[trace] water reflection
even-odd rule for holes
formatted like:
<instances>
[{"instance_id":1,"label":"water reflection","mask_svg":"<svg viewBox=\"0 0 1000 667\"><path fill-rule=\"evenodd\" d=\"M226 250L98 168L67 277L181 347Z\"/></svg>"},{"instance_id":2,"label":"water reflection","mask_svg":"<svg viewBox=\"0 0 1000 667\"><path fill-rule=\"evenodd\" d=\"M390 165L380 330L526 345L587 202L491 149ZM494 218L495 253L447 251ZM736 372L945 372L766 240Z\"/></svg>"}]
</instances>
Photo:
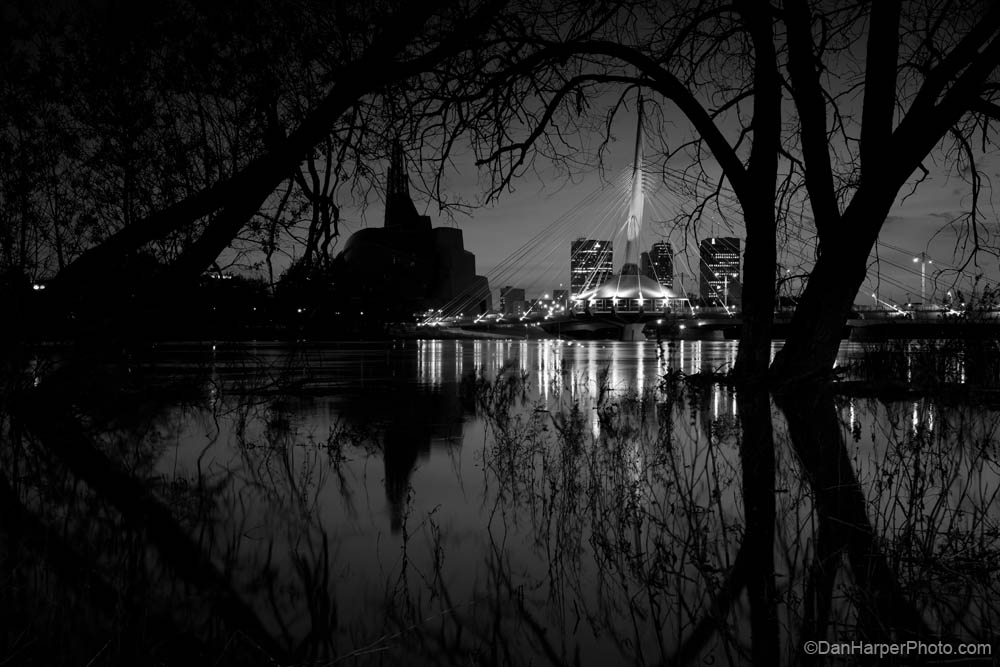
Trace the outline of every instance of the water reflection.
<instances>
[{"instance_id":1,"label":"water reflection","mask_svg":"<svg viewBox=\"0 0 1000 667\"><path fill-rule=\"evenodd\" d=\"M422 384L435 386L456 381L465 374L485 369L491 372L509 363L515 363L519 370L532 373L534 380L534 392L544 400L554 397L563 390L563 381L577 382L573 395L581 395L580 378L594 380L607 368L609 387L614 390L630 389L641 393L648 387L655 386L660 376L672 370L693 374L704 370L720 372L727 370L735 363L736 349L732 343L713 341L668 341L658 344L652 342L622 343L612 341L582 342L559 340L528 341L524 340L496 341L439 341L428 340L397 344L396 352L416 351L416 380ZM313 359L312 367L323 362Z\"/></svg>"},{"instance_id":2,"label":"water reflection","mask_svg":"<svg viewBox=\"0 0 1000 667\"><path fill-rule=\"evenodd\" d=\"M70 368L8 391L0 490L6 624L0 632L0 659L63 662L263 664L267 663L552 664L791 664L808 661L802 642L825 639L991 641L999 619L996 570L1000 567L1000 467L997 460L999 413L994 406L929 396L886 399L839 396L824 386L775 398L760 390L683 382L681 373L731 365L736 347L723 342L587 343L516 341L409 341L380 346L290 349L278 347L161 352L139 364ZM903 363L919 372L919 350L906 348ZM866 358L864 349L848 350L843 361Z\"/></svg>"}]
</instances>

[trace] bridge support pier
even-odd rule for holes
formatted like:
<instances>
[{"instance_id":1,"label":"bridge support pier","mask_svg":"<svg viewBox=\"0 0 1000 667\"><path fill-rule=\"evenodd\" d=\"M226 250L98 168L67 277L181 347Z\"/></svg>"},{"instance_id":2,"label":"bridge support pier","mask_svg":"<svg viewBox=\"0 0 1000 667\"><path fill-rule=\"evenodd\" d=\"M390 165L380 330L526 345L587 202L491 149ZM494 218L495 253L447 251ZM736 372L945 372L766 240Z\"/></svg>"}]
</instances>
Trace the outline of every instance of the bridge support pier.
<instances>
[{"instance_id":1,"label":"bridge support pier","mask_svg":"<svg viewBox=\"0 0 1000 667\"><path fill-rule=\"evenodd\" d=\"M632 324L625 324L622 329L621 340L624 341L644 341L646 338L643 333L644 323L634 323Z\"/></svg>"}]
</instances>

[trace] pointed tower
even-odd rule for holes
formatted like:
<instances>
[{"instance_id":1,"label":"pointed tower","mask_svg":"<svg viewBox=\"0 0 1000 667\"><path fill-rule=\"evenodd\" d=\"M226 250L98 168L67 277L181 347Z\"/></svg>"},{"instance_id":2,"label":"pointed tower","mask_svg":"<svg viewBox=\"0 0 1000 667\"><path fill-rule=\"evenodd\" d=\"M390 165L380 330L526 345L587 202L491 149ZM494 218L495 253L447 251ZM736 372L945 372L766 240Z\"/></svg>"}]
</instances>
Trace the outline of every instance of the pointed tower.
<instances>
[{"instance_id":1,"label":"pointed tower","mask_svg":"<svg viewBox=\"0 0 1000 667\"><path fill-rule=\"evenodd\" d=\"M401 144L397 138L393 143L390 155L390 163L387 176L384 227L411 230L431 230L431 223L429 217L419 215L415 206L410 196L404 155Z\"/></svg>"},{"instance_id":2,"label":"pointed tower","mask_svg":"<svg viewBox=\"0 0 1000 667\"><path fill-rule=\"evenodd\" d=\"M626 243L624 263L619 273L610 277L595 288L581 293L578 301L593 312L638 313L666 310L677 297L673 291L647 275L642 275L639 268L640 256L639 246L642 223L644 201L642 161L643 157L642 131L643 117L642 99L640 95L637 106L638 114L631 192L625 225Z\"/></svg>"},{"instance_id":3,"label":"pointed tower","mask_svg":"<svg viewBox=\"0 0 1000 667\"><path fill-rule=\"evenodd\" d=\"M385 215L383 228L369 227L361 229L351 235L339 257L345 296L342 308L352 307L373 317L400 318L395 321L412 321L413 313L422 313L428 309L453 308L452 312L481 314L492 308L487 278L475 274L475 255L465 249L462 231L455 227L432 227L430 216L419 214L411 198L403 149L398 140L392 145L385 185Z\"/></svg>"},{"instance_id":4,"label":"pointed tower","mask_svg":"<svg viewBox=\"0 0 1000 667\"><path fill-rule=\"evenodd\" d=\"M390 162L387 180L387 194L391 196L394 195L398 196L402 195L409 196L408 183L408 177L406 172L403 151L400 141L397 138L393 143L390 156Z\"/></svg>"},{"instance_id":5,"label":"pointed tower","mask_svg":"<svg viewBox=\"0 0 1000 667\"><path fill-rule=\"evenodd\" d=\"M627 219L625 224L626 230L626 245L624 263L620 275L639 275L639 236L641 231L644 201L642 160L643 156L642 145L643 125L643 101L640 93L637 104L637 126L632 179L632 186Z\"/></svg>"}]
</instances>

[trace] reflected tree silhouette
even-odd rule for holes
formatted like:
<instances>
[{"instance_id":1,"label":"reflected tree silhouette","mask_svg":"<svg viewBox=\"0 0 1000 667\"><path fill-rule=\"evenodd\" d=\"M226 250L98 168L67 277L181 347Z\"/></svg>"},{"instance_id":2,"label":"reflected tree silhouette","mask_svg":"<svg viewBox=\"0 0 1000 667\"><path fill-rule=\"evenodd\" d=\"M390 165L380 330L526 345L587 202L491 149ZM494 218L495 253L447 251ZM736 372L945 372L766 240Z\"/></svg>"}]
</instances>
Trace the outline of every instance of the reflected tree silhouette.
<instances>
[{"instance_id":1,"label":"reflected tree silhouette","mask_svg":"<svg viewBox=\"0 0 1000 667\"><path fill-rule=\"evenodd\" d=\"M96 598L108 615L94 625L113 624L94 635L111 635L117 655L142 659L143 650L159 650L163 642L169 643L155 620L161 617L170 618L169 589L178 585L191 587L204 607L183 623L165 623L167 627L177 626L177 635L187 638L189 623L220 623L243 638L262 655L283 656L286 652L268 633L255 611L245 603L226 574L155 493L144 472L143 459L156 452L140 454L113 446L116 440L94 438L91 429L108 434L112 426L100 419L100 413L86 411L84 405L100 405L100 401L77 399L81 378L70 375L67 369L12 397L8 403L10 434L18 436L7 455L22 464L11 468L17 488L5 482L4 499L21 526L28 526L35 535L55 535L60 547L45 552L57 554L57 564L79 558L93 570L80 580L68 578L61 583L88 601L90 584L102 592ZM142 443L141 430L150 426L141 419L127 426L130 444ZM164 566L176 581L163 591L155 573ZM106 388L110 398L126 388L111 382ZM199 652L196 633L194 642L183 642L185 651ZM56 570L72 573L61 565Z\"/></svg>"},{"instance_id":2,"label":"reflected tree silhouette","mask_svg":"<svg viewBox=\"0 0 1000 667\"><path fill-rule=\"evenodd\" d=\"M750 387L740 392L738 403L742 432L741 457L745 527L739 559L745 552L746 584L750 604L752 655L754 664L777 664L779 655L774 553L776 513L775 483L776 465L770 398L763 387Z\"/></svg>"},{"instance_id":3,"label":"reflected tree silhouette","mask_svg":"<svg viewBox=\"0 0 1000 667\"><path fill-rule=\"evenodd\" d=\"M547 401L531 391L531 378L516 364L439 385L369 383L382 404L358 391L333 403L319 367L308 384L276 367L249 363L243 374L210 363L154 377L142 366L73 366L9 382L5 390L0 485L0 561L4 575L0 655L11 662L61 662L69 655L99 664L130 662L249 664L617 664L776 664L809 662L799 649L805 640L991 642L1000 617L996 567L1000 562L1000 413L988 403L850 398L823 384L776 396L672 373L643 393L592 383L587 394L567 390L588 383L557 373ZM468 509L426 504L413 482L413 469L435 442L443 453L472 446L476 472L462 481ZM163 466L179 442L189 442L186 463ZM375 524L374 553L353 534ZM463 420L485 430L481 446L470 442ZM328 432L317 431L307 415L331 416ZM385 496L386 511L371 505L371 491ZM455 519L458 509L471 511L475 526Z\"/></svg>"},{"instance_id":4,"label":"reflected tree silhouette","mask_svg":"<svg viewBox=\"0 0 1000 667\"><path fill-rule=\"evenodd\" d=\"M718 438L705 442L704 461L718 455L698 488L683 477L694 467L679 450L678 423L689 417L699 432L727 432L695 423L707 413L699 407L709 398L703 387L673 389L674 402L653 408L649 397L623 396L596 407L601 432L590 441L577 404L557 416L532 412L534 421L518 432L512 423L495 425L495 448L487 451L489 469L502 489L492 510L491 551L486 570L504 585L487 600L499 607L486 626L502 635L506 653L489 664L506 664L505 656L531 654L550 664L579 664L583 655L599 661L579 633L581 625L612 641L616 659L639 664L692 664L708 659L734 664L776 664L811 660L799 650L808 639L863 639L869 641L991 641L987 619L928 618L928 598L918 592L925 573L901 569L900 537L883 517L869 518L869 509L908 495L859 482L843 437L858 431L841 420L833 387L820 386L772 399L765 391L738 394L739 429L728 443ZM512 558L506 541L530 521L535 548L548 565L536 571ZM964 502L978 503L978 518L988 515L994 499L963 493L958 506L938 513L951 519L933 529L954 536ZM970 599L987 600L997 588L990 578L964 588ZM884 447L893 451L905 446L909 434L889 429ZM996 461L991 455L967 462L969 470L987 474ZM738 451L738 479L720 455L728 445ZM875 461L882 474L905 468L897 460ZM871 405L871 420L885 419L892 404ZM701 575L698 595L675 584ZM492 387L480 394L487 400L517 393ZM741 527L726 524L736 507L742 508ZM484 409L495 419L509 415L495 405ZM728 493L739 502L727 510L719 500ZM953 447L965 431L934 444ZM453 621L467 633L472 617ZM517 637L526 630L529 639L516 649ZM910 503L906 511L923 512L919 503ZM545 423L549 418L554 428L547 437Z\"/></svg>"},{"instance_id":5,"label":"reflected tree silhouette","mask_svg":"<svg viewBox=\"0 0 1000 667\"><path fill-rule=\"evenodd\" d=\"M859 636L870 641L886 641L892 638L929 638L932 633L901 588L896 576L889 568L867 513L867 501L861 489L843 443L843 430L835 408L834 397L829 387L818 387L778 397L788 422L790 439L812 489L819 527L817 541L819 546L812 568L815 606L809 612L814 615L814 630L818 632L825 624L825 615L820 612L828 607L841 555L846 556L855 584Z\"/></svg>"}]
</instances>

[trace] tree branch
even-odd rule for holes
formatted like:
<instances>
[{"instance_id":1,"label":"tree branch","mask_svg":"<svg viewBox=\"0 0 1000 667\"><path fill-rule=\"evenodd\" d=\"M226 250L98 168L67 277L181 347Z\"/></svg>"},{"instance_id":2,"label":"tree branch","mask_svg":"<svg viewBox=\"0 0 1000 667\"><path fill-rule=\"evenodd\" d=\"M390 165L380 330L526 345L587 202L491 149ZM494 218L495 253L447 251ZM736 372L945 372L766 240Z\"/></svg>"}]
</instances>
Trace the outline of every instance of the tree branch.
<instances>
[{"instance_id":1,"label":"tree branch","mask_svg":"<svg viewBox=\"0 0 1000 667\"><path fill-rule=\"evenodd\" d=\"M800 130L806 185L818 234L822 243L837 228L840 218L827 137L825 96L819 81L819 73L815 65L816 57L811 35L811 17L806 0L790 0L786 8L789 54L787 65L791 82L792 94L800 120Z\"/></svg>"},{"instance_id":2,"label":"tree branch","mask_svg":"<svg viewBox=\"0 0 1000 667\"><path fill-rule=\"evenodd\" d=\"M426 25L442 3L415 3L402 10L373 41L360 58L340 68L334 85L316 107L289 136L231 177L120 231L70 264L54 281L53 290L61 297L78 298L113 283L120 269L123 256L147 243L188 225L214 211L225 210L195 244L188 248L170 271L173 277L196 270L219 254L266 198L298 165L302 158L329 130L330 124L361 97L391 82L420 73L442 58L464 47L505 0L493 0L481 6L473 16L424 53L402 61L396 60Z\"/></svg>"},{"instance_id":3,"label":"tree branch","mask_svg":"<svg viewBox=\"0 0 1000 667\"><path fill-rule=\"evenodd\" d=\"M741 202L752 201L754 193L748 182L746 170L735 151L715 124L710 114L689 89L673 74L662 67L650 57L636 49L620 43L601 40L587 40L548 45L521 63L530 67L546 62L557 62L576 56L596 55L609 57L636 68L645 77L647 86L675 104L688 119L703 138L724 172Z\"/></svg>"},{"instance_id":4,"label":"tree branch","mask_svg":"<svg viewBox=\"0 0 1000 667\"><path fill-rule=\"evenodd\" d=\"M899 54L899 28L901 4L900 0L880 0L871 4L866 60L865 79L860 140L861 183L879 181L882 176L882 166L890 157L887 150L892 134L895 109L897 65Z\"/></svg>"}]
</instances>

